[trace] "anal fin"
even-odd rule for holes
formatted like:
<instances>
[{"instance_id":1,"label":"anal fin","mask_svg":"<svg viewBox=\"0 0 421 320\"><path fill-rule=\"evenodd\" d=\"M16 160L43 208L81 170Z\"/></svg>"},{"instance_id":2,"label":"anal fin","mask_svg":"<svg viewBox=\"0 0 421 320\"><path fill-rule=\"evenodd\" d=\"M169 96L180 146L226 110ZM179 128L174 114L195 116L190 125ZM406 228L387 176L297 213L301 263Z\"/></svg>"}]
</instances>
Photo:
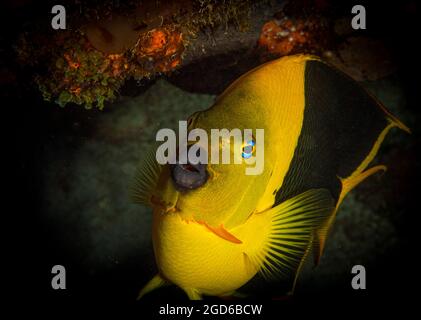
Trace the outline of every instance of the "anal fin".
<instances>
[{"instance_id":1,"label":"anal fin","mask_svg":"<svg viewBox=\"0 0 421 320\"><path fill-rule=\"evenodd\" d=\"M348 193L359 184L367 178L372 175L382 170L383 171L387 171L387 167L383 165L378 165L368 169L357 175L352 175L349 177L344 179L340 178L340 179L342 183L342 189L337 206L338 207L347 193Z\"/></svg>"},{"instance_id":2,"label":"anal fin","mask_svg":"<svg viewBox=\"0 0 421 320\"><path fill-rule=\"evenodd\" d=\"M314 232L313 251L315 265L318 265L323 252L328 234L335 219L337 210L345 197L349 192L367 178L372 175L380 171L386 171L387 167L383 165L378 165L366 170L361 173L356 175L352 175L346 179L340 178L342 185L342 190L335 208L326 223L322 225L319 229Z\"/></svg>"},{"instance_id":3,"label":"anal fin","mask_svg":"<svg viewBox=\"0 0 421 320\"><path fill-rule=\"evenodd\" d=\"M300 262L294 277L291 289L287 294L292 296L294 294L298 279L299 274L300 274L303 267L304 267L305 261L306 263L310 250L311 252L312 245L312 241L310 241L304 254Z\"/></svg>"}]
</instances>

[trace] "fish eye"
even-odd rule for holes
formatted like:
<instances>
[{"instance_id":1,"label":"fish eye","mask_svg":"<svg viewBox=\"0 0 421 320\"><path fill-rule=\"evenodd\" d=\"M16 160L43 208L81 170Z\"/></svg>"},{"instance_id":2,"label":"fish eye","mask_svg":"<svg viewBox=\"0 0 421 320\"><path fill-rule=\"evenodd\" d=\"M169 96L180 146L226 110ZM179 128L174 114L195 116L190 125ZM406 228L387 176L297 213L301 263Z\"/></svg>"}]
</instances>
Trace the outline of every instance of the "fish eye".
<instances>
[{"instance_id":1,"label":"fish eye","mask_svg":"<svg viewBox=\"0 0 421 320\"><path fill-rule=\"evenodd\" d=\"M253 137L252 139L248 141L244 144L243 143L242 150L242 157L245 159L247 159L251 157L255 150L255 141Z\"/></svg>"}]
</instances>

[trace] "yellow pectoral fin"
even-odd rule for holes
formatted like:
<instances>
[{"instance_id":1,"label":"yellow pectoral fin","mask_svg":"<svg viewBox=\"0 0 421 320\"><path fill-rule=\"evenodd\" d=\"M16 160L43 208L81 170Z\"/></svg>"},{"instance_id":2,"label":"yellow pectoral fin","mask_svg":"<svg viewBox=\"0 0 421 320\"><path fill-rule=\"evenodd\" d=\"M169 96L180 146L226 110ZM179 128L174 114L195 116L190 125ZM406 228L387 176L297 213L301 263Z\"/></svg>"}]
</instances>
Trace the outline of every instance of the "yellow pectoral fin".
<instances>
[{"instance_id":1,"label":"yellow pectoral fin","mask_svg":"<svg viewBox=\"0 0 421 320\"><path fill-rule=\"evenodd\" d=\"M335 207L334 200L327 189L311 189L288 200L258 215L263 215L269 218L271 222L270 230L266 240L260 251L253 254L249 252L250 260L258 266L263 277L268 279L289 276L297 274L302 266L301 261L305 258L312 240L313 232L319 228L331 214Z\"/></svg>"},{"instance_id":2,"label":"yellow pectoral fin","mask_svg":"<svg viewBox=\"0 0 421 320\"><path fill-rule=\"evenodd\" d=\"M148 206L151 206L151 198L159 180L160 175L162 170L162 166L156 161L155 152L155 148L151 147L144 155L137 169L135 178L130 188L131 189L130 193L133 202Z\"/></svg>"},{"instance_id":3,"label":"yellow pectoral fin","mask_svg":"<svg viewBox=\"0 0 421 320\"><path fill-rule=\"evenodd\" d=\"M314 261L315 265L318 265L325 246L326 238L336 216L336 213L341 203L345 197L350 191L367 178L377 172L382 170L386 172L387 167L383 165L378 165L367 170L357 175L352 175L349 177L344 179L340 178L342 185L342 189L337 203L335 209L332 214L323 226L319 229L315 231L313 247Z\"/></svg>"}]
</instances>

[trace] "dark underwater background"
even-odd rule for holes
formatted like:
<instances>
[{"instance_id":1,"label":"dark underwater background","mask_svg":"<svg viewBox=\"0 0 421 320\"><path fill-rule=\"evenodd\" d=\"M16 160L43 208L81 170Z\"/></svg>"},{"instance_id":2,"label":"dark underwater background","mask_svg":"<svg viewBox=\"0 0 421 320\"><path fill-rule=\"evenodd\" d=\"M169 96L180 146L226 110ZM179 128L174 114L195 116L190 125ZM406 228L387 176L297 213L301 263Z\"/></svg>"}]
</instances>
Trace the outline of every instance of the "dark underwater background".
<instances>
[{"instance_id":1,"label":"dark underwater background","mask_svg":"<svg viewBox=\"0 0 421 320\"><path fill-rule=\"evenodd\" d=\"M75 306L80 304L96 306L100 309L134 307L142 312L168 301L186 304L186 295L177 287L168 287L152 293L141 302L135 302L138 291L156 273L151 240L151 209L130 203L128 189L139 159L152 142L157 129L174 126L194 112L209 107L217 96L233 79L258 64L253 57L235 49L189 64L173 74L156 77L144 83L129 82L123 87L117 100L105 106L104 110L85 110L82 106L71 105L61 108L52 102L45 102L32 80L32 73L15 61L12 48L22 28L22 21L42 16L51 7L49 1L35 7L32 1L24 1L18 6L6 1L2 30L1 70L2 86L3 158L8 164L2 168L10 179L4 186L7 191L3 203L5 245L9 258L2 260L9 270L4 276L13 284L13 296L20 305L39 307L56 305ZM387 165L388 172L370 177L348 195L340 209L319 267L308 263L299 279L295 296L271 302L268 308L273 311L280 307L293 309L315 302L321 309L340 304L347 310L375 305L378 310L396 306L405 311L417 294L411 290L418 290L419 218L419 120L420 106L419 55L416 30L419 8L414 1L402 1L398 4L364 1L368 14L367 30L362 32L363 46L391 57L387 73L370 66L373 56L352 46L353 40L345 41L341 48L346 56L360 62L358 68L369 68L374 77L361 77L359 82L412 130L411 136L395 128L388 134L374 162ZM51 288L51 267L57 264L66 266L67 290L56 291ZM362 264L367 270L367 290L353 290L351 286L351 267ZM347 1L332 5L331 19L344 17L354 3ZM210 302L219 303L217 299L211 297Z\"/></svg>"}]
</instances>

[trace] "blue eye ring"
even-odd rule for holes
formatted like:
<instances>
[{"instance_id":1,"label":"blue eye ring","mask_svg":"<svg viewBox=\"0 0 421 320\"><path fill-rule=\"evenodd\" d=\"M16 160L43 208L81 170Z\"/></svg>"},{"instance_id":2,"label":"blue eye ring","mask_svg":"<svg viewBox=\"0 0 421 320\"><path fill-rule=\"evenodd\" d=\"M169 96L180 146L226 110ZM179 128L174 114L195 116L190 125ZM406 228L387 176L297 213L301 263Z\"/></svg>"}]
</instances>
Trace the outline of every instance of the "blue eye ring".
<instances>
[{"instance_id":1,"label":"blue eye ring","mask_svg":"<svg viewBox=\"0 0 421 320\"><path fill-rule=\"evenodd\" d=\"M255 142L253 138L251 141L250 139L247 143L243 144L242 149L242 157L245 159L247 159L251 157L255 150Z\"/></svg>"}]
</instances>

